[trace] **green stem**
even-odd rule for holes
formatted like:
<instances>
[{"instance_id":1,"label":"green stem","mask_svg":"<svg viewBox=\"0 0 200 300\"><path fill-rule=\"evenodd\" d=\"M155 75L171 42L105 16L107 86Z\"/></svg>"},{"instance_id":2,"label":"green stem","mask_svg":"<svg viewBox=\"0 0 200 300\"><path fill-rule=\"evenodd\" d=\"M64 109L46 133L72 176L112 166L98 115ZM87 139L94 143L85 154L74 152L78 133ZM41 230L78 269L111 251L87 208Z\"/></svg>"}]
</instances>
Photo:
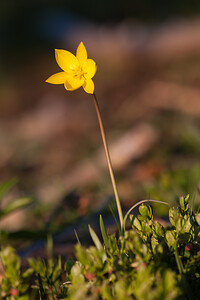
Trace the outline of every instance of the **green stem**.
<instances>
[{"instance_id":1,"label":"green stem","mask_svg":"<svg viewBox=\"0 0 200 300\"><path fill-rule=\"evenodd\" d=\"M111 161L109 152L106 138L103 124L99 107L96 95L97 94L93 93L93 99L97 115L99 123L101 134L105 152L106 157L109 171L113 188L114 193L117 207L118 211L121 228L122 230L123 224L123 217L121 205L119 198L118 192L114 175Z\"/></svg>"},{"instance_id":2,"label":"green stem","mask_svg":"<svg viewBox=\"0 0 200 300\"><path fill-rule=\"evenodd\" d=\"M183 282L184 289L187 296L187 299L189 300L193 300L194 298L193 293L187 280L185 276L185 272L182 262L181 258L179 256L178 250L176 247L174 252L175 256L175 257L179 272L182 278Z\"/></svg>"},{"instance_id":3,"label":"green stem","mask_svg":"<svg viewBox=\"0 0 200 300\"><path fill-rule=\"evenodd\" d=\"M176 247L174 254L175 252L175 257L178 268L180 275L183 275L184 274L184 270L181 259L180 259L177 248Z\"/></svg>"}]
</instances>

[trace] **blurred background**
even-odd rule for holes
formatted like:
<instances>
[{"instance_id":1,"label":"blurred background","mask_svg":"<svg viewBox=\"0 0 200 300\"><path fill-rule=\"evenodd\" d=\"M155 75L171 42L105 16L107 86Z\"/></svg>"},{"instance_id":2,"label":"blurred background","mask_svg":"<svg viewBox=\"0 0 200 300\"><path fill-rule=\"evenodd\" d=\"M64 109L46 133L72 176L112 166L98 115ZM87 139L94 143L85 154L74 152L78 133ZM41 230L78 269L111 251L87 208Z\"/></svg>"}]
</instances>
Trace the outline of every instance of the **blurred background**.
<instances>
[{"instance_id":1,"label":"blurred background","mask_svg":"<svg viewBox=\"0 0 200 300\"><path fill-rule=\"evenodd\" d=\"M107 168L96 115L91 96L80 89L72 93L65 90L63 85L50 85L44 82L51 75L60 71L54 56L54 48L66 49L74 53L81 40L87 48L89 58L93 58L97 62L98 70L94 79L96 91L104 121L112 159L124 211L137 201L151 198L176 203L179 196L190 193L194 206L199 204L200 171L200 2L196 0L190 1L127 0L93 1L58 1L44 0L14 1L0 1L0 175L1 183L16 177L18 182L1 204L1 209L16 196L33 196L34 202L28 209L18 211L1 221L0 227L9 230L24 233L21 238L34 239L46 236L47 231L53 233L64 230L72 224L72 228L81 220L87 227L88 219L84 221L84 217L104 211L110 205L115 206L111 184ZM167 214L165 208L160 207L156 209L160 216ZM18 246L22 247L24 243L20 242Z\"/></svg>"}]
</instances>

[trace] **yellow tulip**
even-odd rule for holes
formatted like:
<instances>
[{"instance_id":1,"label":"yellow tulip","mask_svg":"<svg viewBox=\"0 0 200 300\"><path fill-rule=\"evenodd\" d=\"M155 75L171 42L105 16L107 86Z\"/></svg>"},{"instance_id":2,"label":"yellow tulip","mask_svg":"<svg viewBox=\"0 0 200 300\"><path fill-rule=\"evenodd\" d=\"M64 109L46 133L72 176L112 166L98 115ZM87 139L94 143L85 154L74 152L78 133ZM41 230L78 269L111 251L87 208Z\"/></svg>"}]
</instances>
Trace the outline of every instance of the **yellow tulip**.
<instances>
[{"instance_id":1,"label":"yellow tulip","mask_svg":"<svg viewBox=\"0 0 200 300\"><path fill-rule=\"evenodd\" d=\"M117 206L120 221L121 229L123 231L123 215L120 201L116 184L111 161L107 143L103 124L99 107L96 95L94 91L94 84L92 79L96 72L97 68L96 63L91 59L87 59L87 51L82 41L78 46L75 57L71 52L64 50L59 49L55 49L55 57L58 64L63 71L55 74L49 77L46 82L53 84L64 84L66 90L70 91L74 91L82 86L86 93L92 94L95 107L99 123L103 143L109 170L112 184Z\"/></svg>"},{"instance_id":2,"label":"yellow tulip","mask_svg":"<svg viewBox=\"0 0 200 300\"><path fill-rule=\"evenodd\" d=\"M75 57L71 52L64 50L59 49L55 49L55 57L57 62L59 66L63 71L55 74L49 77L46 82L53 84L64 84L66 90L70 91L74 91L82 86L85 91L90 94L94 94L94 84L92 79L96 72L97 68L96 63L91 59L87 59L87 51L82 41L78 46Z\"/></svg>"}]
</instances>

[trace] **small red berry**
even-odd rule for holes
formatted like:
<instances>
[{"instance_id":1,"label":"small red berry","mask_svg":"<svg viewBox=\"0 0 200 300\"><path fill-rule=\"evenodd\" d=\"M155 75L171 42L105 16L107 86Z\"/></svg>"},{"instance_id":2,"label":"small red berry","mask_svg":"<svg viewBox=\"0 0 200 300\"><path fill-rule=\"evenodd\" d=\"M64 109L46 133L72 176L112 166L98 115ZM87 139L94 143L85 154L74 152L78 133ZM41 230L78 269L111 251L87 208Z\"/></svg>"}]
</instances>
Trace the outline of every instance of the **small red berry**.
<instances>
[{"instance_id":1,"label":"small red berry","mask_svg":"<svg viewBox=\"0 0 200 300\"><path fill-rule=\"evenodd\" d=\"M87 272L89 273L86 273L86 277L88 280L92 280L94 277L94 276L91 272Z\"/></svg>"},{"instance_id":2,"label":"small red berry","mask_svg":"<svg viewBox=\"0 0 200 300\"><path fill-rule=\"evenodd\" d=\"M191 251L193 249L193 245L190 243L186 245L185 248L186 251Z\"/></svg>"},{"instance_id":3,"label":"small red berry","mask_svg":"<svg viewBox=\"0 0 200 300\"><path fill-rule=\"evenodd\" d=\"M15 288L13 288L10 290L10 294L13 296L18 296L19 294L19 290Z\"/></svg>"}]
</instances>

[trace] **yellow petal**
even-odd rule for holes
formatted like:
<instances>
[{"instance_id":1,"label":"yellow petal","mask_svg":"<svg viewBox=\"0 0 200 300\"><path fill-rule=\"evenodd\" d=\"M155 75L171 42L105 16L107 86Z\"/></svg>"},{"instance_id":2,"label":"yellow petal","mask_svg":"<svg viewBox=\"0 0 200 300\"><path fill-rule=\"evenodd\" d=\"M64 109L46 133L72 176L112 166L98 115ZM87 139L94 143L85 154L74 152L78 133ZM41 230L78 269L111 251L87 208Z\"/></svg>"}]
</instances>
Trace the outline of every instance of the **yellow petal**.
<instances>
[{"instance_id":1,"label":"yellow petal","mask_svg":"<svg viewBox=\"0 0 200 300\"><path fill-rule=\"evenodd\" d=\"M74 69L78 67L80 65L78 60L71 52L64 50L59 49L55 49L55 57L57 62L61 69L65 71L66 72L70 72Z\"/></svg>"},{"instance_id":2,"label":"yellow petal","mask_svg":"<svg viewBox=\"0 0 200 300\"><path fill-rule=\"evenodd\" d=\"M58 73L57 73L49 77L46 81L47 82L53 84L64 84L66 81L68 77L68 74L65 72L60 72Z\"/></svg>"},{"instance_id":3,"label":"yellow petal","mask_svg":"<svg viewBox=\"0 0 200 300\"><path fill-rule=\"evenodd\" d=\"M81 42L78 47L76 52L76 56L79 61L80 64L82 65L87 59L87 52L85 47L83 43L84 42Z\"/></svg>"},{"instance_id":4,"label":"yellow petal","mask_svg":"<svg viewBox=\"0 0 200 300\"><path fill-rule=\"evenodd\" d=\"M86 79L90 79L95 75L97 68L97 66L95 62L93 62L95 61L91 59L87 59L85 63L83 64L82 68Z\"/></svg>"},{"instance_id":5,"label":"yellow petal","mask_svg":"<svg viewBox=\"0 0 200 300\"><path fill-rule=\"evenodd\" d=\"M84 79L81 79L75 78L71 76L70 76L67 81L66 81L64 85L65 85L66 90L71 91L73 91L81 87L84 83Z\"/></svg>"},{"instance_id":6,"label":"yellow petal","mask_svg":"<svg viewBox=\"0 0 200 300\"><path fill-rule=\"evenodd\" d=\"M83 85L83 89L86 90L84 91L90 94L93 94L94 90L94 84L92 80L93 79L89 79L85 81Z\"/></svg>"}]
</instances>

